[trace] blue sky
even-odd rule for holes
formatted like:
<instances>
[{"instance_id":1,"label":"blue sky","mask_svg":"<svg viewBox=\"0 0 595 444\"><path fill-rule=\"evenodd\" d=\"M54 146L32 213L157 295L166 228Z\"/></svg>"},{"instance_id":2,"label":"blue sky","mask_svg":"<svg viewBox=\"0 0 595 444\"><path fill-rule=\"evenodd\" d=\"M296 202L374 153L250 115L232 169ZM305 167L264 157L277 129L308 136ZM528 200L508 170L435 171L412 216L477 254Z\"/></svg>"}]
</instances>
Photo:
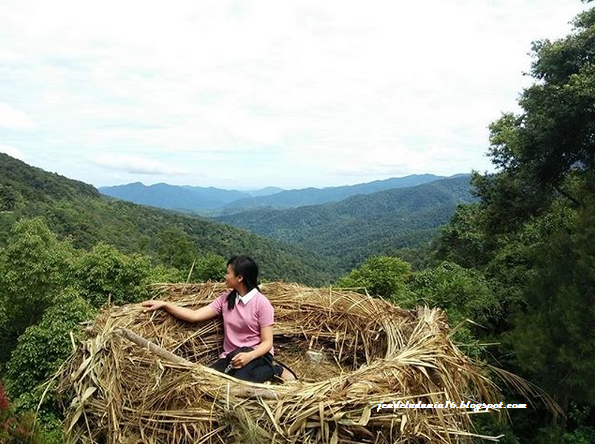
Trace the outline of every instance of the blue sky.
<instances>
[{"instance_id":1,"label":"blue sky","mask_svg":"<svg viewBox=\"0 0 595 444\"><path fill-rule=\"evenodd\" d=\"M489 169L487 125L505 111L518 111L516 100L523 87L529 86L530 46L533 40L564 37L571 29L571 19L587 6L576 0L430 0L422 2L368 1L184 1L169 2L105 0L101 2L2 0L0 10L0 149L30 164L99 186L136 182L182 184L248 189L271 185L289 188L344 185L425 172L443 175Z\"/></svg>"}]
</instances>

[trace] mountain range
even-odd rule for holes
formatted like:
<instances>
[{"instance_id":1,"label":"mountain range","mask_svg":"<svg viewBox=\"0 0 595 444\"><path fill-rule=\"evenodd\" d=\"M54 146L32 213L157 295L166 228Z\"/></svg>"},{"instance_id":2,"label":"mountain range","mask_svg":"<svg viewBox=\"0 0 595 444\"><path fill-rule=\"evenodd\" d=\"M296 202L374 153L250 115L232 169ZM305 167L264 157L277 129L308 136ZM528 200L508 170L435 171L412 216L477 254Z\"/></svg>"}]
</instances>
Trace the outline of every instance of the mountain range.
<instances>
[{"instance_id":1,"label":"mountain range","mask_svg":"<svg viewBox=\"0 0 595 444\"><path fill-rule=\"evenodd\" d=\"M384 190L409 187L438 180L445 177L428 174L423 174L375 181L361 184L322 188L315 188L311 187L302 189L284 190L274 187L268 187L260 190L248 191L227 190L210 187L175 186L161 183L149 186L138 183L108 187L100 187L99 191L103 194L131 202L163 208L196 213L213 216L224 214L231 214L248 209L268 206L277 209L291 208L309 205L314 205L340 201L351 196L370 194Z\"/></svg>"},{"instance_id":2,"label":"mountain range","mask_svg":"<svg viewBox=\"0 0 595 444\"><path fill-rule=\"evenodd\" d=\"M146 196L147 189L157 190L159 199L150 202L157 206L166 197L172 202L195 202L198 195L203 195L202 205L232 205L235 212L209 218L131 203L100 194L93 186L33 167L0 152L0 248L8 235L11 224L23 217L42 217L57 235L71 238L74 245L80 248L90 248L98 242L111 243L123 252L156 255L159 240L166 232L187 238L198 254L215 253L225 257L242 253L251 254L262 264L263 278L280 279L318 285L331 282L373 255L399 255L406 249L416 249L428 245L438 232L440 226L448 222L458 204L472 201L468 175L459 175L449 178L427 175L411 176L350 186L319 189L288 190L268 189L246 192L194 187L177 187L164 184L147 187L141 184L132 184L121 189L138 191L140 196ZM326 203L314 205L291 206L313 201ZM339 201L327 201L345 196L349 196Z\"/></svg>"},{"instance_id":3,"label":"mountain range","mask_svg":"<svg viewBox=\"0 0 595 444\"><path fill-rule=\"evenodd\" d=\"M12 225L22 218L40 217L60 238L70 238L75 247L89 249L99 242L111 244L126 253L142 253L156 257L160 236L173 233L190 241L198 255L213 253L226 257L236 254L250 254L258 261L264 279L275 280L280 279L312 285L321 285L336 277L326 260L303 248L266 238L232 226L199 217L135 204L103 196L93 186L30 166L5 154L0 153L0 248L6 244Z\"/></svg>"},{"instance_id":4,"label":"mountain range","mask_svg":"<svg viewBox=\"0 0 595 444\"><path fill-rule=\"evenodd\" d=\"M448 222L458 205L475 200L470 193L470 175L459 175L452 178L443 179L411 187L386 190L370 194L353 196L338 202L282 210L266 208L259 208L217 217L215 219L267 237L296 245L323 256L332 261L334 266L344 270L349 270L373 254L395 254L402 248L417 247L431 241L440 226Z\"/></svg>"},{"instance_id":5,"label":"mountain range","mask_svg":"<svg viewBox=\"0 0 595 444\"><path fill-rule=\"evenodd\" d=\"M99 191L103 194L130 202L167 209L191 212L197 212L216 209L235 201L264 196L281 191L281 188L270 187L253 191L245 191L227 190L211 187L176 186L163 183L147 186L139 182L109 187L100 187Z\"/></svg>"}]
</instances>

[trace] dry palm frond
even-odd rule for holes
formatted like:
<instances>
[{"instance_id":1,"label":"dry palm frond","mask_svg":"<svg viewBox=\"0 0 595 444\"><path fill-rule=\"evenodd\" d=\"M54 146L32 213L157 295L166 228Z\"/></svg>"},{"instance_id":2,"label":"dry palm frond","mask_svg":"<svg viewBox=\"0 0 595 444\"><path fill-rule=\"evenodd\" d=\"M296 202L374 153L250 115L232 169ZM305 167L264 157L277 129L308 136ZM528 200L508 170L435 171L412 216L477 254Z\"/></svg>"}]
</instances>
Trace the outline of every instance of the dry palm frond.
<instances>
[{"instance_id":1,"label":"dry palm frond","mask_svg":"<svg viewBox=\"0 0 595 444\"><path fill-rule=\"evenodd\" d=\"M440 310L421 308L414 311L403 310L388 302L345 290L317 289L282 283L269 283L261 287L275 308L275 356L295 370L301 380L278 385L247 383L217 372L205 366L214 361L221 351L222 329L220 322L191 324L180 321L162 311L145 314L139 303L112 308L103 312L89 329L89 337L80 345L60 375L59 391L69 403L66 425L72 441L88 444L110 443L376 443L469 443L473 437L471 420L467 410L451 408L377 410L378 404L402 401L429 403L453 402L458 406L463 401L499 402L496 386L450 341L446 318ZM198 308L207 304L225 290L222 284L159 285L160 296L185 307ZM182 358L177 362L131 342L121 335L125 328ZM315 365L305 357L308 350L322 353L323 360Z\"/></svg>"}]
</instances>

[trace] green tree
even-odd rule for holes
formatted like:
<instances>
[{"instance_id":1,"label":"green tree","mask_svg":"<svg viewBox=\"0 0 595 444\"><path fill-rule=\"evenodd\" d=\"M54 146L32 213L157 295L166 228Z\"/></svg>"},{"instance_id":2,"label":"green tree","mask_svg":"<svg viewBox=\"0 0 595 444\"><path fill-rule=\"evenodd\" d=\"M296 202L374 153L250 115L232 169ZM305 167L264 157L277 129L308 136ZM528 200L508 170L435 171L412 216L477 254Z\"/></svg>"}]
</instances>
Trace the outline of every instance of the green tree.
<instances>
[{"instance_id":1,"label":"green tree","mask_svg":"<svg viewBox=\"0 0 595 444\"><path fill-rule=\"evenodd\" d=\"M488 282L480 271L473 269L467 269L451 262L444 262L436 267L415 273L408 283L409 290L415 297L414 301L416 305L422 304L443 309L447 312L451 326L467 319L470 319L486 328L502 315L499 303L494 297Z\"/></svg>"},{"instance_id":2,"label":"green tree","mask_svg":"<svg viewBox=\"0 0 595 444\"><path fill-rule=\"evenodd\" d=\"M89 301L94 307L100 307L109 302L116 304L141 301L149 296L149 290L148 286L151 282L152 269L150 257L136 254L127 255L118 251L115 247L101 243L99 243L89 252L85 252L78 257L74 265L74 274L77 286L82 297Z\"/></svg>"},{"instance_id":3,"label":"green tree","mask_svg":"<svg viewBox=\"0 0 595 444\"><path fill-rule=\"evenodd\" d=\"M493 162L501 169L501 173L476 179L483 205L487 209L495 228L499 225L510 227L548 208L552 198L560 194L579 206L582 200L564 187L566 178L574 172L583 172L593 169L593 135L595 131L595 75L595 9L591 8L577 17L574 23L575 31L566 38L553 42L546 40L535 43L533 47L534 61L531 74L539 81L524 91L519 103L523 110L520 115L506 114L491 126L491 145L490 152Z\"/></svg>"},{"instance_id":4,"label":"green tree","mask_svg":"<svg viewBox=\"0 0 595 444\"><path fill-rule=\"evenodd\" d=\"M367 291L371 295L387 298L398 299L406 290L405 280L411 275L411 268L409 264L398 258L385 256L373 256L367 260L360 266L350 271L350 273L336 282L335 286L340 287L359 288L361 292Z\"/></svg>"},{"instance_id":5,"label":"green tree","mask_svg":"<svg viewBox=\"0 0 595 444\"><path fill-rule=\"evenodd\" d=\"M179 229L170 227L163 230L157 235L156 248L158 258L165 264L179 269L189 271L197 255L197 250L193 243L191 238L183 231Z\"/></svg>"},{"instance_id":6,"label":"green tree","mask_svg":"<svg viewBox=\"0 0 595 444\"><path fill-rule=\"evenodd\" d=\"M194 277L200 281L223 281L225 277L227 260L220 255L212 254L208 254L198 258L195 265Z\"/></svg>"},{"instance_id":7,"label":"green tree","mask_svg":"<svg viewBox=\"0 0 595 444\"><path fill-rule=\"evenodd\" d=\"M455 213L449 222L442 229L437 248L437 256L447 261L453 261L466 268L479 268L484 265L489 261L487 254L486 238L483 230L482 215L479 203L459 205Z\"/></svg>"},{"instance_id":8,"label":"green tree","mask_svg":"<svg viewBox=\"0 0 595 444\"><path fill-rule=\"evenodd\" d=\"M0 334L3 339L0 346L0 362L6 362L10 353L16 344L17 337L24 332L26 328L38 322L47 308L54 303L56 297L67 285L69 281L68 271L73 261L74 251L69 242L60 242L40 218L19 221L13 226L7 247L0 252Z\"/></svg>"},{"instance_id":9,"label":"green tree","mask_svg":"<svg viewBox=\"0 0 595 444\"><path fill-rule=\"evenodd\" d=\"M491 126L491 157L500 170L497 174L475 177L474 181L480 197L484 231L493 241L493 259L487 270L506 287L515 287L524 300L516 317L516 327L510 339L517 354L517 363L529 375L553 393L566 409L572 400L593 403L595 394L589 381L595 367L595 342L592 324L595 282L593 272L593 224L595 129L595 8L591 9L577 16L574 32L565 38L553 42L546 40L534 44L533 51L535 58L531 72L537 82L524 91L519 102L523 111L518 115L506 114Z\"/></svg>"},{"instance_id":10,"label":"green tree","mask_svg":"<svg viewBox=\"0 0 595 444\"><path fill-rule=\"evenodd\" d=\"M46 388L44 384L52 377L72 351L71 332L76 340L81 339L82 333L80 323L92 319L96 316L96 312L87 301L81 298L75 290L68 288L56 298L54 305L48 308L38 324L29 326L18 339L18 345L12 353L5 376L6 385L14 400L11 409L15 417L21 418L21 429L30 430L28 440L13 442L20 442L52 444L62 444L64 440L61 423L62 413L57 405L53 390L48 390L40 409L38 407ZM30 425L26 420L31 418ZM31 427L36 422L36 428ZM38 430L41 423L42 429Z\"/></svg>"},{"instance_id":11,"label":"green tree","mask_svg":"<svg viewBox=\"0 0 595 444\"><path fill-rule=\"evenodd\" d=\"M16 208L17 204L21 198L18 192L8 185L4 185L0 184L0 211L12 211Z\"/></svg>"},{"instance_id":12,"label":"green tree","mask_svg":"<svg viewBox=\"0 0 595 444\"><path fill-rule=\"evenodd\" d=\"M519 101L522 111L518 115L507 113L491 125L490 154L498 172L484 175L474 174L472 182L480 199L477 212L464 220L469 225L472 242L478 233L482 260L474 263L466 255L473 257L473 245L459 219L443 235L443 256L456 262L480 268L500 305L505 321L492 327L492 333L499 334L514 326L514 330L501 336L505 341L495 358L552 393L568 413L573 404L581 408L594 404L595 394L591 381L595 368L595 342L593 305L595 286L595 212L594 208L595 156L595 9L591 8L577 17L574 31L564 39L538 42L533 46L534 61L531 73L537 81L524 91ZM544 415L530 417L518 436L522 442L582 442L590 436L595 418L591 414L581 424L563 421L547 423Z\"/></svg>"},{"instance_id":13,"label":"green tree","mask_svg":"<svg viewBox=\"0 0 595 444\"><path fill-rule=\"evenodd\" d=\"M62 363L72 352L72 344L70 336L71 331L76 339L81 336L80 323L91 319L97 314L92 306L73 289L67 289L57 297L54 305L47 310L38 324L32 325L19 337L17 346L13 352L7 366L6 379L6 387L16 403L27 409L36 408L43 390L40 385L50 378L58 369Z\"/></svg>"},{"instance_id":14,"label":"green tree","mask_svg":"<svg viewBox=\"0 0 595 444\"><path fill-rule=\"evenodd\" d=\"M550 237L550 241L538 248L533 259L536 270L534 278L527 287L527 311L519 315L511 340L518 355L520 365L533 375L567 407L571 399L595 405L595 388L592 383L592 376L595 372L595 296L595 203L595 188L590 180L592 190L585 196L585 206L578 212L578 219L571 232L563 226Z\"/></svg>"}]
</instances>

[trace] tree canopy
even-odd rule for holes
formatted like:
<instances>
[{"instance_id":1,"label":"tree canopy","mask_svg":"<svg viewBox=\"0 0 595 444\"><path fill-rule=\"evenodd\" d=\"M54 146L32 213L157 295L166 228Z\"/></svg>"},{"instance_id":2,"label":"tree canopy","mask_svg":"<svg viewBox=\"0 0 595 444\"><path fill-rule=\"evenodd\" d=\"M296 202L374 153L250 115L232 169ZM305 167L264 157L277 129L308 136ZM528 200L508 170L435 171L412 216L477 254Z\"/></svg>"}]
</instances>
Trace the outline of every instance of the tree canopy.
<instances>
[{"instance_id":1,"label":"tree canopy","mask_svg":"<svg viewBox=\"0 0 595 444\"><path fill-rule=\"evenodd\" d=\"M591 382L595 367L595 227L595 46L595 8L590 8L575 19L573 33L556 41L544 40L534 43L532 50L534 58L531 71L535 83L522 92L519 102L522 111L518 114L506 113L490 127L490 156L498 171L491 174L474 174L472 181L479 203L459 208L449 225L443 229L436 256L478 270L483 274L497 301L499 314L489 330L501 344L491 351L498 363L526 377L553 395L568 415L565 419L547 423L545 414L527 418L529 425L517 432L524 442L550 442L583 443L595 438L595 393Z\"/></svg>"}]
</instances>

